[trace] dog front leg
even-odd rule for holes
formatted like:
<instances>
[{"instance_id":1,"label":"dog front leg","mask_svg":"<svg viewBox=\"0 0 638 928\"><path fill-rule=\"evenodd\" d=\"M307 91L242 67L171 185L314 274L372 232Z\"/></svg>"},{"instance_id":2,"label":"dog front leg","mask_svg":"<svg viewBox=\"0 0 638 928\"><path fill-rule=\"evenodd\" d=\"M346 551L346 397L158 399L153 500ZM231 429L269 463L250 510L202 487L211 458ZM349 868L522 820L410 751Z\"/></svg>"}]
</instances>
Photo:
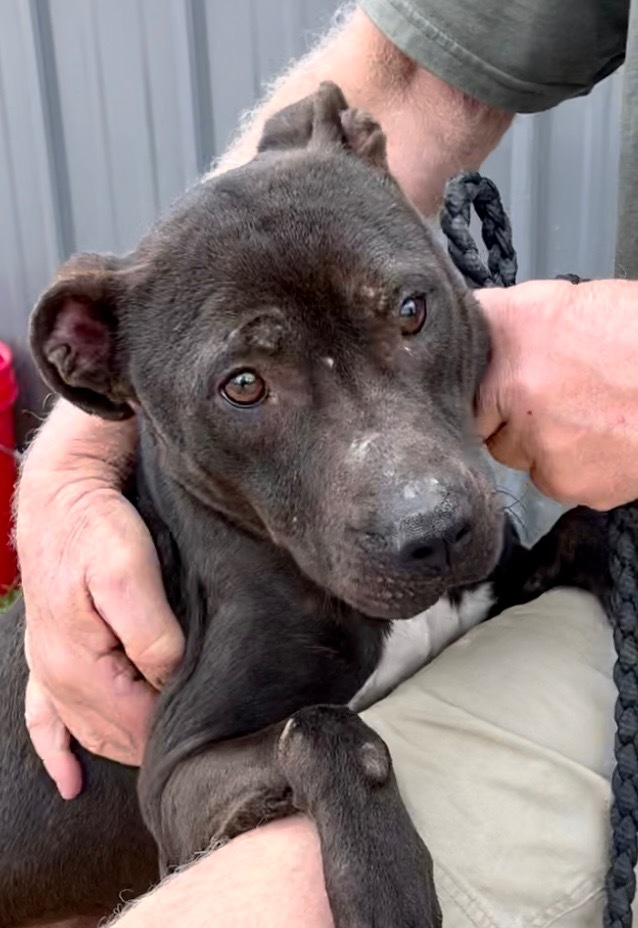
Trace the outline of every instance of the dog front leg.
<instances>
[{"instance_id":1,"label":"dog front leg","mask_svg":"<svg viewBox=\"0 0 638 928\"><path fill-rule=\"evenodd\" d=\"M442 920L434 885L432 859L411 820L398 790L389 751L383 740L354 713L345 707L317 706L298 711L286 724L278 743L279 764L291 789L294 806L312 818L319 832L326 887L336 928L437 928Z\"/></svg>"},{"instance_id":2,"label":"dog front leg","mask_svg":"<svg viewBox=\"0 0 638 928\"><path fill-rule=\"evenodd\" d=\"M159 846L161 870L165 874L191 861L199 853L219 847L235 837L260 825L295 812L290 789L277 763L276 747L283 723L245 737L208 744L195 752L185 754L176 762L169 756L152 771L142 768L139 781L139 794L144 817ZM168 763L173 769L165 782L161 782L161 772Z\"/></svg>"},{"instance_id":3,"label":"dog front leg","mask_svg":"<svg viewBox=\"0 0 638 928\"><path fill-rule=\"evenodd\" d=\"M300 811L315 822L320 838L326 887L336 928L434 928L442 923L433 881L431 858L412 823L399 794L388 750L383 741L356 715L343 707L317 706L297 711L289 720L249 737L217 743L178 764L164 787L158 809L151 811L149 823L158 838L165 867L170 870L191 860L199 852L220 846L231 838L268 821Z\"/></svg>"}]
</instances>

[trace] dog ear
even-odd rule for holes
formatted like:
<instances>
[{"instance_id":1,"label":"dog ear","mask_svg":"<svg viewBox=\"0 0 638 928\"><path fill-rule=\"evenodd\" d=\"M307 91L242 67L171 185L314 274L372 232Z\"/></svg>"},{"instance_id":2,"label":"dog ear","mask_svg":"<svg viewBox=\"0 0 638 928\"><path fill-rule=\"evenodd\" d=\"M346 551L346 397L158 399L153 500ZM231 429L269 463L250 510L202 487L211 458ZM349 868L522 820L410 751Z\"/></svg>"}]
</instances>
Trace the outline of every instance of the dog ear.
<instances>
[{"instance_id":1,"label":"dog ear","mask_svg":"<svg viewBox=\"0 0 638 928\"><path fill-rule=\"evenodd\" d=\"M332 82L323 82L317 92L289 106L275 114L266 122L257 151L281 151L298 148L344 149L365 160L379 169L387 171L386 138L379 124L365 111L348 107L347 102L340 88Z\"/></svg>"},{"instance_id":2,"label":"dog ear","mask_svg":"<svg viewBox=\"0 0 638 928\"><path fill-rule=\"evenodd\" d=\"M386 137L380 126L366 110L350 108L341 114L341 122L347 146L352 152L384 172L388 172Z\"/></svg>"},{"instance_id":3,"label":"dog ear","mask_svg":"<svg viewBox=\"0 0 638 928\"><path fill-rule=\"evenodd\" d=\"M61 267L53 284L40 298L32 313L30 325L31 351L44 379L54 391L85 411L115 420L128 418L134 413L129 402L133 397L124 375L122 351L118 336L118 308L126 290L121 274L126 266L124 259L87 254L75 256Z\"/></svg>"}]
</instances>

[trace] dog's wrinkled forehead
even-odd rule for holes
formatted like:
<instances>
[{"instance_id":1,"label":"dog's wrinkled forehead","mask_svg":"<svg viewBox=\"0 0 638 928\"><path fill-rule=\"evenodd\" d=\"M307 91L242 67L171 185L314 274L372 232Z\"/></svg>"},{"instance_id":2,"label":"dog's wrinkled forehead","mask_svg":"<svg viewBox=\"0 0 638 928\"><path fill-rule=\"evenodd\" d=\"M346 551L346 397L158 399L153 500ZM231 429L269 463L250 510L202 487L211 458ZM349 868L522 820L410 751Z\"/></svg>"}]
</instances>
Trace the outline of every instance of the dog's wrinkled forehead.
<instances>
[{"instance_id":1,"label":"dog's wrinkled forehead","mask_svg":"<svg viewBox=\"0 0 638 928\"><path fill-rule=\"evenodd\" d=\"M390 175L385 156L385 138L377 123L363 112L349 108L338 88L325 84L317 93L277 114L266 124L257 154L249 163L210 178L193 188L149 240L151 290L142 303L150 317L143 324L163 327L177 345L181 328L185 343L194 324L218 354L295 351L295 341L306 340L298 354L318 350L345 354L353 343L365 338L383 354L396 330L396 311L402 300L417 292L449 306L450 325L458 314L458 283L432 233ZM394 326L384 325L395 314Z\"/></svg>"},{"instance_id":2,"label":"dog's wrinkled forehead","mask_svg":"<svg viewBox=\"0 0 638 928\"><path fill-rule=\"evenodd\" d=\"M404 198L394 182L364 162L337 151L326 154L309 149L282 154L266 152L246 166L208 181L192 194L188 206L175 221L178 230L168 227L166 238L170 248L171 277L191 293L190 305L201 307L235 344L272 353L280 351L290 336L289 330L301 314L305 332L347 340L348 328L372 331L393 312L398 298L411 290L452 289L447 267L426 226Z\"/></svg>"}]
</instances>

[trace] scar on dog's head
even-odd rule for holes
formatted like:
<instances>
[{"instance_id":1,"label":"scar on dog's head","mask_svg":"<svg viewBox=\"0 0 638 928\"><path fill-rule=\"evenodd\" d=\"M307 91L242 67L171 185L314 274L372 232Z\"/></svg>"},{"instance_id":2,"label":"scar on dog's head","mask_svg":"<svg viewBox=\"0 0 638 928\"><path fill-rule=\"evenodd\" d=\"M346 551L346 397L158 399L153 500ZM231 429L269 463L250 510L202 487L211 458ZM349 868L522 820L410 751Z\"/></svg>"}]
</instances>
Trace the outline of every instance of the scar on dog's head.
<instances>
[{"instance_id":1,"label":"scar on dog's head","mask_svg":"<svg viewBox=\"0 0 638 928\"><path fill-rule=\"evenodd\" d=\"M500 515L493 490L479 463L472 422L473 396L488 359L489 339L478 305L457 277L426 224L405 198L387 166L385 135L371 115L350 107L335 84L322 84L317 93L275 114L265 125L255 158L244 166L206 180L189 191L128 257L85 255L70 259L33 311L31 334L34 356L49 385L81 409L115 420L137 413L143 426L160 434L172 464L196 486L198 499L232 517L239 513L292 555L306 575L372 617L407 617L426 607L449 587L484 578L492 569L500 548Z\"/></svg>"}]
</instances>

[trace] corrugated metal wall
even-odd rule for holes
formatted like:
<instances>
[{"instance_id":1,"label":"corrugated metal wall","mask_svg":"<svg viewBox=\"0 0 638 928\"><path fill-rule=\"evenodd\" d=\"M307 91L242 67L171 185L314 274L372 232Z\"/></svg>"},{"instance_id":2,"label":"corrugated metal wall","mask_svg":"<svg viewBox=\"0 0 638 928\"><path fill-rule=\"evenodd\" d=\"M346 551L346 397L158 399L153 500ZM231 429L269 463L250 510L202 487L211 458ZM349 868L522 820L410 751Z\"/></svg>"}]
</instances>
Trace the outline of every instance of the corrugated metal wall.
<instances>
[{"instance_id":1,"label":"corrugated metal wall","mask_svg":"<svg viewBox=\"0 0 638 928\"><path fill-rule=\"evenodd\" d=\"M95 249L119 252L131 247L160 211L193 180L227 144L240 112L253 105L263 82L273 77L290 59L301 54L313 35L325 28L336 6L333 0L41 0L2 0L0 7L0 337L14 346L19 366L23 409L41 402L25 349L26 319L34 300L61 261L75 250Z\"/></svg>"},{"instance_id":2,"label":"corrugated metal wall","mask_svg":"<svg viewBox=\"0 0 638 928\"><path fill-rule=\"evenodd\" d=\"M257 99L261 85L304 49L327 24L338 3L331 0L2 0L0 7L0 336L15 348L21 382L21 432L27 424L23 410L37 407L42 397L28 362L25 345L26 321L31 306L61 260L77 249L127 250L156 216L226 146L239 114ZM520 259L521 279L570 271L598 277L611 273L614 239L619 110L618 76L601 85L589 98L568 103L549 114L520 118L485 167L500 187L511 212Z\"/></svg>"}]
</instances>

